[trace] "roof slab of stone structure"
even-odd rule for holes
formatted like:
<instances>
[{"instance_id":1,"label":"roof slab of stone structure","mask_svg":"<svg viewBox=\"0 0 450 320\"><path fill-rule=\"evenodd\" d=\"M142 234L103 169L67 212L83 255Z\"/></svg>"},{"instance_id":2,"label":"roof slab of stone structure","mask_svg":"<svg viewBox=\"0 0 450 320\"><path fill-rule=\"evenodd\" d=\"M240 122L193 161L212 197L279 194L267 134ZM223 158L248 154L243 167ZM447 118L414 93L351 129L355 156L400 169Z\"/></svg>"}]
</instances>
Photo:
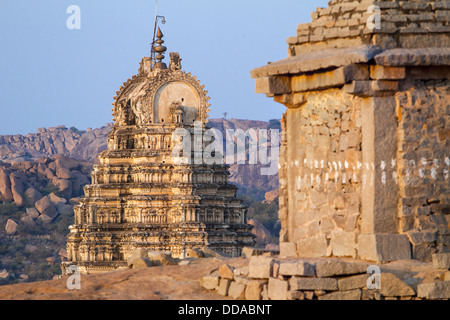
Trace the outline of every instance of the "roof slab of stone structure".
<instances>
[{"instance_id":1,"label":"roof slab of stone structure","mask_svg":"<svg viewBox=\"0 0 450 320\"><path fill-rule=\"evenodd\" d=\"M450 192L449 181L450 115L449 111L450 57L450 1L366 1L332 0L327 8L319 8L311 14L312 22L299 24L296 36L287 39L289 57L252 70L250 75L256 81L256 93L265 94L288 108L282 119L283 132L280 156L280 218L282 226L280 238L281 255L291 257L350 257L382 262L413 258L429 262L433 253L450 252Z\"/></svg>"}]
</instances>

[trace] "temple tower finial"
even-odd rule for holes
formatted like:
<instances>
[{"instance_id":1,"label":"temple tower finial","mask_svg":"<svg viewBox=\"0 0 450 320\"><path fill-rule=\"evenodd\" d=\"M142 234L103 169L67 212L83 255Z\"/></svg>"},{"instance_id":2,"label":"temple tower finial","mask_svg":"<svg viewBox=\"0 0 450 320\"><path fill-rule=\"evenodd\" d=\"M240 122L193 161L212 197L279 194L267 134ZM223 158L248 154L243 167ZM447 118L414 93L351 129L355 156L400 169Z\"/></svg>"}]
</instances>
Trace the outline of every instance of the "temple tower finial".
<instances>
[{"instance_id":1,"label":"temple tower finial","mask_svg":"<svg viewBox=\"0 0 450 320\"><path fill-rule=\"evenodd\" d=\"M155 70L160 69L158 70L167 69L167 65L163 62L161 61L165 58L164 54L167 50L167 49L164 45L163 47L164 40L162 40L163 36L164 36L160 28L158 27L157 35L156 35L158 39L154 42L158 45L154 47L154 51L156 52L156 62L154 66Z\"/></svg>"}]
</instances>

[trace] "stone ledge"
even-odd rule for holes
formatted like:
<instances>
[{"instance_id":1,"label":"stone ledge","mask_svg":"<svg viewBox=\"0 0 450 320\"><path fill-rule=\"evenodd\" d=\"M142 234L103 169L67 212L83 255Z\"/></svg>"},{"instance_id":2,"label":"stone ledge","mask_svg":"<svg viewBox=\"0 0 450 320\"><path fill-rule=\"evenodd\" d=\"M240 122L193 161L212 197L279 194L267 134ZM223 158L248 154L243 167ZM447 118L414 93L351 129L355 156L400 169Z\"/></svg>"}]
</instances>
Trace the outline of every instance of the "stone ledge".
<instances>
[{"instance_id":1,"label":"stone ledge","mask_svg":"<svg viewBox=\"0 0 450 320\"><path fill-rule=\"evenodd\" d=\"M412 66L446 66L450 65L450 48L429 48L407 49L394 49L385 51L375 56L375 60L378 65L393 67Z\"/></svg>"},{"instance_id":2,"label":"stone ledge","mask_svg":"<svg viewBox=\"0 0 450 320\"><path fill-rule=\"evenodd\" d=\"M298 56L291 57L280 61L271 63L265 66L251 70L251 77L255 79L269 76L295 74L310 72L323 69L336 68L348 65L360 63L366 63L381 52L381 48L376 46L366 45L350 48L329 49L308 53Z\"/></svg>"}]
</instances>

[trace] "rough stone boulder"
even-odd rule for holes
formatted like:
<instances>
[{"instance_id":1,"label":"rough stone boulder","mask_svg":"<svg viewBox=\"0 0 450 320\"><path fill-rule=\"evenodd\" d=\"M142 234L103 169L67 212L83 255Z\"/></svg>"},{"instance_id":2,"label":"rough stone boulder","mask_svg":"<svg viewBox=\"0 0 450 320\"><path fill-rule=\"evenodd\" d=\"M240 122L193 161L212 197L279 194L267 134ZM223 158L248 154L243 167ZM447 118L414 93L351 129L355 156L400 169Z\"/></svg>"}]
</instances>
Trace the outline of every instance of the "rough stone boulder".
<instances>
[{"instance_id":1,"label":"rough stone boulder","mask_svg":"<svg viewBox=\"0 0 450 320\"><path fill-rule=\"evenodd\" d=\"M27 203L30 204L35 205L33 204L43 198L43 196L37 189L32 186L31 186L26 189L24 194L27 200Z\"/></svg>"},{"instance_id":2,"label":"rough stone boulder","mask_svg":"<svg viewBox=\"0 0 450 320\"><path fill-rule=\"evenodd\" d=\"M23 188L23 184L20 178L14 174L11 174L10 178L11 182L11 190L13 195L14 203L15 203L17 207L23 207L25 204L25 200L23 196L23 192L24 192Z\"/></svg>"},{"instance_id":3,"label":"rough stone boulder","mask_svg":"<svg viewBox=\"0 0 450 320\"><path fill-rule=\"evenodd\" d=\"M52 203L47 196L45 197L35 203L35 208L39 211L41 215L45 215L52 219L56 217L58 213L55 207Z\"/></svg>"},{"instance_id":4,"label":"rough stone boulder","mask_svg":"<svg viewBox=\"0 0 450 320\"><path fill-rule=\"evenodd\" d=\"M5 230L8 235L14 235L17 231L18 224L14 221L10 219L6 222Z\"/></svg>"},{"instance_id":5,"label":"rough stone boulder","mask_svg":"<svg viewBox=\"0 0 450 320\"><path fill-rule=\"evenodd\" d=\"M52 204L56 206L60 204L66 204L67 202L68 201L64 198L58 196L54 193L51 193L48 197Z\"/></svg>"},{"instance_id":6,"label":"rough stone boulder","mask_svg":"<svg viewBox=\"0 0 450 320\"><path fill-rule=\"evenodd\" d=\"M1 168L0 169L0 193L4 200L8 202L10 202L14 200L13 195L11 189L11 184L8 172Z\"/></svg>"},{"instance_id":7,"label":"rough stone boulder","mask_svg":"<svg viewBox=\"0 0 450 320\"><path fill-rule=\"evenodd\" d=\"M172 258L170 254L165 253L161 252L150 252L148 256L149 258L152 262L154 266L163 266L172 265L176 265L179 263L175 260L177 259Z\"/></svg>"}]
</instances>

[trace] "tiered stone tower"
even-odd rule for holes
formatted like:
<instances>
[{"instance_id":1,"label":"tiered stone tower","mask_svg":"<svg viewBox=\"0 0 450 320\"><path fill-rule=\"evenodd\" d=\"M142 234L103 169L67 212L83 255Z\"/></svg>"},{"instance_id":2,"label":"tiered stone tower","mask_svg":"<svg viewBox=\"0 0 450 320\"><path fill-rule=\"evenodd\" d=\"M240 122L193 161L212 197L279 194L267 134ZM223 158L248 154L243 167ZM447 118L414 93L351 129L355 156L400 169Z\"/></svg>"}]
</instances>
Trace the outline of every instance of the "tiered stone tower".
<instances>
[{"instance_id":1,"label":"tiered stone tower","mask_svg":"<svg viewBox=\"0 0 450 320\"><path fill-rule=\"evenodd\" d=\"M175 141L171 140L174 131L181 128L190 132L194 141L194 130L205 132L209 108L207 93L196 78L181 70L179 53L171 53L169 68L163 62L165 49L162 32L158 30L155 52L157 61L153 61L149 58L143 58L138 75L131 78L120 88L113 104L114 126L108 141L108 150L98 156L100 164L95 166L92 175L92 185L85 187L85 197L75 209L75 223L70 228L67 246L69 265L76 264L82 273L108 271L127 266L127 259L134 249L142 248L153 251L170 251L173 257L183 258L187 248L199 248L207 246L214 250L233 256L240 256L243 246L254 246L254 235L250 232L252 227L246 224L246 208L236 196L237 187L228 184L228 166L221 164L212 165L184 163L171 156ZM207 144L203 140L202 148Z\"/></svg>"},{"instance_id":2,"label":"tiered stone tower","mask_svg":"<svg viewBox=\"0 0 450 320\"><path fill-rule=\"evenodd\" d=\"M296 36L288 38L289 58L252 70L251 76L256 80L257 93L263 93L286 106L287 110L283 117L283 136L280 154L280 208L279 215L281 222L280 250L282 256L307 257L351 257L383 262L412 258L430 262L433 253L450 252L450 190L449 186L450 146L449 80L450 74L450 1L413 1L331 0L327 8L318 8L312 15L312 22L299 24Z\"/></svg>"}]
</instances>

